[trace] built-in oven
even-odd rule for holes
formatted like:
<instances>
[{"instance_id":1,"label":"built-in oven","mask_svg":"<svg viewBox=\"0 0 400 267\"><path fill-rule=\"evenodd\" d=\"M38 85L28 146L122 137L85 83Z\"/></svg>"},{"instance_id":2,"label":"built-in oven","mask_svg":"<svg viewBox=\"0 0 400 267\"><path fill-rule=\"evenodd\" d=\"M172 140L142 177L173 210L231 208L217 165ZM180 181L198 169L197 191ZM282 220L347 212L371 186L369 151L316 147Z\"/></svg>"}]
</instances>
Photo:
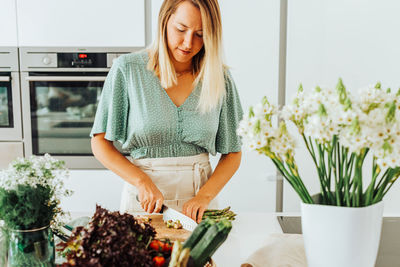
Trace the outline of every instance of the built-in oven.
<instances>
[{"instance_id":1,"label":"built-in oven","mask_svg":"<svg viewBox=\"0 0 400 267\"><path fill-rule=\"evenodd\" d=\"M23 113L24 135L29 136L24 142L26 155L41 155L48 153L57 158L64 160L69 168L76 169L85 169L104 168L93 156L89 136L92 126L105 79L114 59L122 54L135 51L135 48L116 48L112 49L98 48L86 49L60 48L56 49L42 48L20 48L21 64L21 80ZM122 151L118 142L113 143Z\"/></svg>"},{"instance_id":2,"label":"built-in oven","mask_svg":"<svg viewBox=\"0 0 400 267\"><path fill-rule=\"evenodd\" d=\"M0 152L0 168L6 167L11 161L17 157L23 157L23 140L21 120L21 109L20 86L20 82L18 62L18 48L14 47L0 47Z\"/></svg>"}]
</instances>

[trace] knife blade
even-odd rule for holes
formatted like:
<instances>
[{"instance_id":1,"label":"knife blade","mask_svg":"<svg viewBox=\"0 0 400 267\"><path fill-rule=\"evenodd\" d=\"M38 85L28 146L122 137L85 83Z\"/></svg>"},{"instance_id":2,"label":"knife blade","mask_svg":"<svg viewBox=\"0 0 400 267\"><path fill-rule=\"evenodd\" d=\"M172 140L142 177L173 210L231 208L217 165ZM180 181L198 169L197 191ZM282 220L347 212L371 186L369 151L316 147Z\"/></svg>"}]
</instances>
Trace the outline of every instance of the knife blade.
<instances>
[{"instance_id":1,"label":"knife blade","mask_svg":"<svg viewBox=\"0 0 400 267\"><path fill-rule=\"evenodd\" d=\"M180 212L167 206L163 204L160 214L161 212L163 215L163 220L166 221L170 220L174 221L179 220L182 225L183 229L190 231L193 231L197 226L198 225L194 220Z\"/></svg>"},{"instance_id":2,"label":"knife blade","mask_svg":"<svg viewBox=\"0 0 400 267\"><path fill-rule=\"evenodd\" d=\"M179 220L184 230L193 231L197 226L198 225L194 220L180 212L167 206L163 203L160 213L164 214L163 215L163 220L166 221L170 220L174 221ZM140 201L138 197L138 195L136 195L136 199L140 204Z\"/></svg>"}]
</instances>

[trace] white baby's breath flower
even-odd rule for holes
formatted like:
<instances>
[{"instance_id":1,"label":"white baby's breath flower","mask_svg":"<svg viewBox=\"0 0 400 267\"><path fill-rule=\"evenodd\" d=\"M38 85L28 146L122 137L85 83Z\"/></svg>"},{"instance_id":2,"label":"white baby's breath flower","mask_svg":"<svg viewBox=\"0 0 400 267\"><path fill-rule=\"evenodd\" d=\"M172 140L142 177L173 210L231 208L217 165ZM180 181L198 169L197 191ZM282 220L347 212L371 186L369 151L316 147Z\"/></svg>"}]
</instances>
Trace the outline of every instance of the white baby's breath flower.
<instances>
[{"instance_id":1,"label":"white baby's breath flower","mask_svg":"<svg viewBox=\"0 0 400 267\"><path fill-rule=\"evenodd\" d=\"M41 157L36 156L32 156L29 158L18 158L9 164L8 168L0 171L0 187L8 191L15 190L18 185L26 185L35 188L39 186L47 187L51 189L52 194L48 201L58 203L56 209L60 211L55 214L55 223L58 219L58 213L63 214L59 206L61 198L72 194L72 191L64 188L64 182L69 176L69 172L61 162L47 154Z\"/></svg>"}]
</instances>

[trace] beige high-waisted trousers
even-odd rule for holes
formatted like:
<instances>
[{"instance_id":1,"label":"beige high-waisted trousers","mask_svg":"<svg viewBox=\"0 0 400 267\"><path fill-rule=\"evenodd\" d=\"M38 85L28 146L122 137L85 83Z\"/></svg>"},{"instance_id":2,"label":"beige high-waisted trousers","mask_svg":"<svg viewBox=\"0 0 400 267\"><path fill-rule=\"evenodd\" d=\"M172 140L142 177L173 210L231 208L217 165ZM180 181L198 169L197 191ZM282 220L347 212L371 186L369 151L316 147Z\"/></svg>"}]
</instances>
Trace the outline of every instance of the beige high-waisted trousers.
<instances>
[{"instance_id":1,"label":"beige high-waisted trousers","mask_svg":"<svg viewBox=\"0 0 400 267\"><path fill-rule=\"evenodd\" d=\"M164 196L164 204L179 211L182 211L183 204L195 196L201 187L206 183L212 172L208 153L203 153L198 155L185 157L152 158L140 159L129 159L132 163L146 173L151 179ZM144 211L137 199L138 191L133 185L125 182L123 188L121 199L120 213L143 213ZM208 208L217 208L217 200L212 200Z\"/></svg>"}]
</instances>

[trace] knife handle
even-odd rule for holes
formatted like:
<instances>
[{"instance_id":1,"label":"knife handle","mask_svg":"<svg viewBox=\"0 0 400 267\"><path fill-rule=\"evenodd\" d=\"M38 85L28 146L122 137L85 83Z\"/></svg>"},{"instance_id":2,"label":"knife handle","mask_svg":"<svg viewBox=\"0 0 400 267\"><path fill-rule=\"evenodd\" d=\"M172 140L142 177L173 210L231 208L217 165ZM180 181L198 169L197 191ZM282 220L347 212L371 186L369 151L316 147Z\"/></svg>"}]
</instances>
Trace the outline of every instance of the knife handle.
<instances>
[{"instance_id":1,"label":"knife handle","mask_svg":"<svg viewBox=\"0 0 400 267\"><path fill-rule=\"evenodd\" d=\"M159 213L163 213L163 212L166 207L164 204L163 204ZM136 195L136 199L140 204L140 201L138 195Z\"/></svg>"}]
</instances>

